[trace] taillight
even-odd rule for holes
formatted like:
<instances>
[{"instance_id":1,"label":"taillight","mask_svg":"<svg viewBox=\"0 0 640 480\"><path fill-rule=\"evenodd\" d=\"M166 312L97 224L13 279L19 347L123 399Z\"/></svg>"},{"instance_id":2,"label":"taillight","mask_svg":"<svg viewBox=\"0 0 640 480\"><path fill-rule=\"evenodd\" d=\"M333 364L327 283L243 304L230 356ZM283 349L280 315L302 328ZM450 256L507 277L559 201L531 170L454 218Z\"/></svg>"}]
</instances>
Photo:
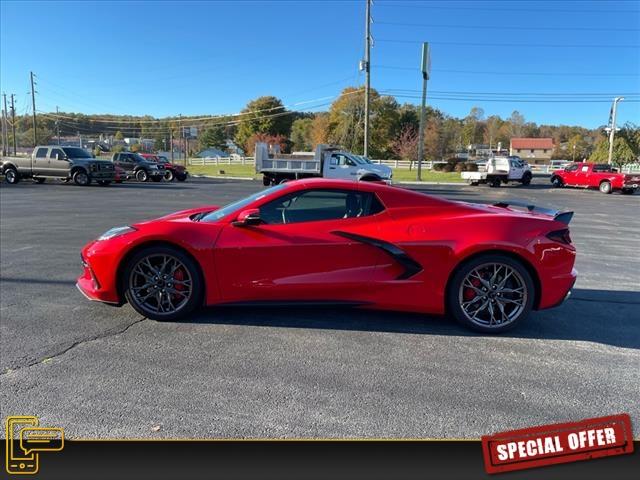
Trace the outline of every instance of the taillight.
<instances>
[{"instance_id":1,"label":"taillight","mask_svg":"<svg viewBox=\"0 0 640 480\"><path fill-rule=\"evenodd\" d=\"M554 241L568 245L571 245L572 241L571 240L569 229L561 229L563 230L558 230L550 232L546 236L550 239Z\"/></svg>"}]
</instances>

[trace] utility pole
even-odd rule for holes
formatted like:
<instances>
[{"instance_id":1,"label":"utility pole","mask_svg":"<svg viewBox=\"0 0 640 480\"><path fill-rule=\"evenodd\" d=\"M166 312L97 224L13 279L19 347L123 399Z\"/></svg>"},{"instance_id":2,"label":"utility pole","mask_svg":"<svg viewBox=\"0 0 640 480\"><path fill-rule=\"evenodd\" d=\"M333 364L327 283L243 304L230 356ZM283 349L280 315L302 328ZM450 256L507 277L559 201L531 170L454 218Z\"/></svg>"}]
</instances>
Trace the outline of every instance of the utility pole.
<instances>
[{"instance_id":1,"label":"utility pole","mask_svg":"<svg viewBox=\"0 0 640 480\"><path fill-rule=\"evenodd\" d=\"M610 124L609 143L608 164L612 163L614 139L616 128L616 122L617 106L618 102L624 100L624 97L615 97L613 103L610 116Z\"/></svg>"},{"instance_id":2,"label":"utility pole","mask_svg":"<svg viewBox=\"0 0 640 480\"><path fill-rule=\"evenodd\" d=\"M57 136L57 142L59 146L60 144L60 138L59 119L59 108L60 107L56 106L56 123L55 121Z\"/></svg>"},{"instance_id":3,"label":"utility pole","mask_svg":"<svg viewBox=\"0 0 640 480\"><path fill-rule=\"evenodd\" d=\"M1 128L2 142L2 156L7 155L8 149L8 136L7 115L7 111L6 94L4 93L1 95L3 96L4 108L2 111L2 124Z\"/></svg>"},{"instance_id":4,"label":"utility pole","mask_svg":"<svg viewBox=\"0 0 640 480\"><path fill-rule=\"evenodd\" d=\"M33 120L34 142L34 149L37 145L37 135L36 112L35 95L34 82L34 76L33 72L30 72L31 92L32 99L33 115Z\"/></svg>"},{"instance_id":5,"label":"utility pole","mask_svg":"<svg viewBox=\"0 0 640 480\"><path fill-rule=\"evenodd\" d=\"M365 52L364 65L366 81L365 82L364 127L364 156L368 158L369 142L369 131L370 109L370 71L371 73L370 62L371 34L370 28L371 26L371 0L366 0L365 38Z\"/></svg>"},{"instance_id":6,"label":"utility pole","mask_svg":"<svg viewBox=\"0 0 640 480\"><path fill-rule=\"evenodd\" d=\"M14 99L15 95L11 93L11 107L12 129L13 149L13 153L15 157L17 154L17 146L16 133L15 112L15 108Z\"/></svg>"},{"instance_id":7,"label":"utility pole","mask_svg":"<svg viewBox=\"0 0 640 480\"><path fill-rule=\"evenodd\" d=\"M169 129L170 143L169 141L171 156L171 161L173 164L174 160L174 156L173 139L173 131L170 125Z\"/></svg>"},{"instance_id":8,"label":"utility pole","mask_svg":"<svg viewBox=\"0 0 640 480\"><path fill-rule=\"evenodd\" d=\"M417 180L421 181L422 162L424 154L424 134L426 118L426 106L427 80L429 79L430 67L430 55L428 42L424 42L422 46L421 66L421 70L423 78L422 96L421 103L418 150Z\"/></svg>"}]
</instances>

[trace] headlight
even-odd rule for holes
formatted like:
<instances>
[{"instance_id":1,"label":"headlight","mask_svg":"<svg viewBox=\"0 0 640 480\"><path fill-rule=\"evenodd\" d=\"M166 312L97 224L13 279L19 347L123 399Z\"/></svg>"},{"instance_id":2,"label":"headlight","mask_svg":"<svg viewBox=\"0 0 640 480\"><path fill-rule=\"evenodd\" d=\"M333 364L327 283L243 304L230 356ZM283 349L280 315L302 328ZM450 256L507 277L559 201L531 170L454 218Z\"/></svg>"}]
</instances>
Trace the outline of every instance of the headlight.
<instances>
[{"instance_id":1,"label":"headlight","mask_svg":"<svg viewBox=\"0 0 640 480\"><path fill-rule=\"evenodd\" d=\"M109 230L100 236L97 240L100 241L111 239L128 233L136 231L136 229L132 227L128 226L124 226L120 227L116 227Z\"/></svg>"}]
</instances>

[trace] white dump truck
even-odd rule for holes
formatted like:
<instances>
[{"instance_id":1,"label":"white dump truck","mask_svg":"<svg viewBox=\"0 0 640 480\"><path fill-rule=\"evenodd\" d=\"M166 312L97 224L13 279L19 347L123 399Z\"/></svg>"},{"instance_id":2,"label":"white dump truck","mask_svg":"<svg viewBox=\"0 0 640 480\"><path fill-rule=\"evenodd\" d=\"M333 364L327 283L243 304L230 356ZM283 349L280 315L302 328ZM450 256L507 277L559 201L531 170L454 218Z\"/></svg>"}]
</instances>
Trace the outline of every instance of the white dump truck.
<instances>
[{"instance_id":1,"label":"white dump truck","mask_svg":"<svg viewBox=\"0 0 640 480\"><path fill-rule=\"evenodd\" d=\"M277 184L290 180L313 177L320 177L361 181L380 181L391 182L392 176L392 169L385 165L372 163L368 158L345 151L335 146L320 144L316 147L315 152L295 152L291 154L282 154L277 146L270 146L265 143L259 142L255 148L255 164L256 172L263 175L263 182L265 186Z\"/></svg>"},{"instance_id":2,"label":"white dump truck","mask_svg":"<svg viewBox=\"0 0 640 480\"><path fill-rule=\"evenodd\" d=\"M486 164L478 166L478 171L474 172L461 172L462 179L466 180L471 185L476 185L485 183L492 187L499 187L502 183L506 184L510 182L519 182L525 185L529 185L533 177L531 170L529 165L516 156L508 156L504 157L494 157L487 160Z\"/></svg>"}]
</instances>

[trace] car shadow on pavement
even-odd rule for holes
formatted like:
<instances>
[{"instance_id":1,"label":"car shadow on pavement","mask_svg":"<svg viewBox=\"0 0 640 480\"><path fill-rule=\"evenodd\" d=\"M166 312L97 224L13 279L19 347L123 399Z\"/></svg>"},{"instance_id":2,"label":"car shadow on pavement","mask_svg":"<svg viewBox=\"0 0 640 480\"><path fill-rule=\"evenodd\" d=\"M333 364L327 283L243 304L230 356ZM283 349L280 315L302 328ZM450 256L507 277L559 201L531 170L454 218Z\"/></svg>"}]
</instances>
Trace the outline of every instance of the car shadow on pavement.
<instances>
[{"instance_id":1,"label":"car shadow on pavement","mask_svg":"<svg viewBox=\"0 0 640 480\"><path fill-rule=\"evenodd\" d=\"M378 311L355 308L320 306L308 307L211 307L202 310L185 321L190 323L290 328L327 329L412 334L468 336L472 337L494 336L472 332L447 317L398 312ZM640 349L640 292L592 290L575 289L571 298L561 306L554 309L533 312L525 322L514 330L499 335L503 337L595 342L618 347Z\"/></svg>"}]
</instances>

